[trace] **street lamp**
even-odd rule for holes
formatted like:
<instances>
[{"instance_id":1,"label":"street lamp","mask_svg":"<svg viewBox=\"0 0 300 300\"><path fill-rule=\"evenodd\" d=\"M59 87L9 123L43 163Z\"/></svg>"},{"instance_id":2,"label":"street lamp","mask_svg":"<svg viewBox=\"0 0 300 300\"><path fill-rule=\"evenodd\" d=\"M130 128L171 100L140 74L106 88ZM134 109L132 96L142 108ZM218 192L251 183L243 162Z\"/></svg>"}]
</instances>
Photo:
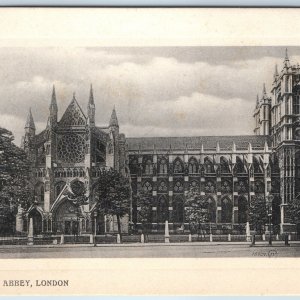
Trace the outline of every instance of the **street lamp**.
<instances>
[{"instance_id":1,"label":"street lamp","mask_svg":"<svg viewBox=\"0 0 300 300\"><path fill-rule=\"evenodd\" d=\"M97 208L94 212L94 247L96 247L96 241L97 227Z\"/></svg>"},{"instance_id":2,"label":"street lamp","mask_svg":"<svg viewBox=\"0 0 300 300\"><path fill-rule=\"evenodd\" d=\"M269 219L269 245L272 245L272 202L274 198L274 196L272 195L268 195L270 196L267 196L268 215Z\"/></svg>"}]
</instances>

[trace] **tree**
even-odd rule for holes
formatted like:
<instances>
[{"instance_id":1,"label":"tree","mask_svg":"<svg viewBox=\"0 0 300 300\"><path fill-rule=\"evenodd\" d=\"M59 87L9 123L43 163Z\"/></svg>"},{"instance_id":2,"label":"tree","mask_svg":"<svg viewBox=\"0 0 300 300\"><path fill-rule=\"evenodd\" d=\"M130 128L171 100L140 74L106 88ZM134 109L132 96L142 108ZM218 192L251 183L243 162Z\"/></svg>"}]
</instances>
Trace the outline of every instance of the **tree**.
<instances>
[{"instance_id":1,"label":"tree","mask_svg":"<svg viewBox=\"0 0 300 300\"><path fill-rule=\"evenodd\" d=\"M295 224L297 227L297 232L299 232L300 218L300 200L296 198L295 198L290 202L289 203L287 207L287 212L286 210L287 215L290 219L290 222Z\"/></svg>"},{"instance_id":2,"label":"tree","mask_svg":"<svg viewBox=\"0 0 300 300\"><path fill-rule=\"evenodd\" d=\"M249 209L249 223L253 225L255 230L261 234L262 234L264 227L268 222L268 215L265 198L260 196L256 196L251 198Z\"/></svg>"},{"instance_id":3,"label":"tree","mask_svg":"<svg viewBox=\"0 0 300 300\"><path fill-rule=\"evenodd\" d=\"M129 179L111 168L110 170L103 170L101 173L96 185L97 203L97 211L106 215L115 215L117 219L118 228L118 232L122 241L121 222L121 218L128 214L130 209L130 201L131 189Z\"/></svg>"},{"instance_id":4,"label":"tree","mask_svg":"<svg viewBox=\"0 0 300 300\"><path fill-rule=\"evenodd\" d=\"M200 231L202 231L202 224L208 222L209 218L209 214L208 203L204 197L200 195L198 191L194 189L191 189L188 193L186 197L185 208L185 215L190 227L191 232L197 232L199 238Z\"/></svg>"},{"instance_id":5,"label":"tree","mask_svg":"<svg viewBox=\"0 0 300 300\"><path fill-rule=\"evenodd\" d=\"M143 191L140 191L136 197L137 197L137 204L138 208L137 213L138 223L139 221L142 225L142 233L145 234L146 240L148 236L148 234L149 225L151 225L152 215L152 205L153 199L152 194L147 193Z\"/></svg>"},{"instance_id":6,"label":"tree","mask_svg":"<svg viewBox=\"0 0 300 300\"><path fill-rule=\"evenodd\" d=\"M14 138L12 134L9 130L0 127L0 226L2 233L12 233L14 228L16 211L20 204L26 211L34 200L33 189L30 184L30 163L26 156L26 153L20 148L13 143Z\"/></svg>"}]
</instances>

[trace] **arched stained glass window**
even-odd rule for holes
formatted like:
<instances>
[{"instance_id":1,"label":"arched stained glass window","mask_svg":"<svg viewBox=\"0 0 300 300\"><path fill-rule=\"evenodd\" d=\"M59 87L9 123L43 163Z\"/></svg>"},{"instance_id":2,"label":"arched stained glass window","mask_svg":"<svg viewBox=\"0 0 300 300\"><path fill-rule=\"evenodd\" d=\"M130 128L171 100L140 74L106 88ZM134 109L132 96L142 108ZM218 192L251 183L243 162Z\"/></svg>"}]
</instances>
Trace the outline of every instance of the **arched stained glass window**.
<instances>
[{"instance_id":1,"label":"arched stained glass window","mask_svg":"<svg viewBox=\"0 0 300 300\"><path fill-rule=\"evenodd\" d=\"M146 192L151 192L152 190L152 186L150 182L148 181L146 181L143 186L143 190Z\"/></svg>"},{"instance_id":2,"label":"arched stained glass window","mask_svg":"<svg viewBox=\"0 0 300 300\"><path fill-rule=\"evenodd\" d=\"M144 172L146 175L150 175L153 174L153 164L151 160L149 159L148 159L145 164L144 171Z\"/></svg>"},{"instance_id":3,"label":"arched stained glass window","mask_svg":"<svg viewBox=\"0 0 300 300\"><path fill-rule=\"evenodd\" d=\"M176 159L174 163L174 173L183 173L183 164L181 160L180 159Z\"/></svg>"},{"instance_id":4,"label":"arched stained glass window","mask_svg":"<svg viewBox=\"0 0 300 300\"><path fill-rule=\"evenodd\" d=\"M205 158L204 162L205 164L205 169L207 173L214 173L215 171L214 172L214 167L212 162L209 158Z\"/></svg>"},{"instance_id":5,"label":"arched stained glass window","mask_svg":"<svg viewBox=\"0 0 300 300\"><path fill-rule=\"evenodd\" d=\"M168 201L166 196L161 196L158 200L157 213L157 217L158 223L163 223L169 219Z\"/></svg>"},{"instance_id":6,"label":"arched stained glass window","mask_svg":"<svg viewBox=\"0 0 300 300\"><path fill-rule=\"evenodd\" d=\"M211 223L215 223L216 221L216 204L214 199L210 197L207 200L208 217L208 221Z\"/></svg>"},{"instance_id":7,"label":"arched stained glass window","mask_svg":"<svg viewBox=\"0 0 300 300\"><path fill-rule=\"evenodd\" d=\"M181 181L177 181L176 183L175 181L174 188L174 192L183 192L184 188L183 189L183 185Z\"/></svg>"},{"instance_id":8,"label":"arched stained glass window","mask_svg":"<svg viewBox=\"0 0 300 300\"><path fill-rule=\"evenodd\" d=\"M183 223L184 219L184 202L182 196L176 196L173 203L173 222L178 223Z\"/></svg>"},{"instance_id":9,"label":"arched stained glass window","mask_svg":"<svg viewBox=\"0 0 300 300\"><path fill-rule=\"evenodd\" d=\"M161 181L159 185L158 190L160 192L167 192L168 190L168 186L166 182L165 181Z\"/></svg>"},{"instance_id":10,"label":"arched stained glass window","mask_svg":"<svg viewBox=\"0 0 300 300\"><path fill-rule=\"evenodd\" d=\"M231 223L232 221L232 211L233 205L232 207L232 202L229 198L225 197L227 198L223 198L221 202L221 222L224 223Z\"/></svg>"},{"instance_id":11,"label":"arched stained glass window","mask_svg":"<svg viewBox=\"0 0 300 300\"><path fill-rule=\"evenodd\" d=\"M239 197L238 200L238 223L246 223L247 221L247 212L248 208L247 201L244 197Z\"/></svg>"},{"instance_id":12,"label":"arched stained glass window","mask_svg":"<svg viewBox=\"0 0 300 300\"><path fill-rule=\"evenodd\" d=\"M162 174L167 174L168 172L168 164L166 159L164 158L162 158L159 163L159 173Z\"/></svg>"},{"instance_id":13,"label":"arched stained glass window","mask_svg":"<svg viewBox=\"0 0 300 300\"><path fill-rule=\"evenodd\" d=\"M189 162L189 173L193 174L197 173L197 162L195 158L191 158Z\"/></svg>"},{"instance_id":14,"label":"arched stained glass window","mask_svg":"<svg viewBox=\"0 0 300 300\"><path fill-rule=\"evenodd\" d=\"M221 173L230 173L230 170L228 162L224 157L221 157L220 162L221 169Z\"/></svg>"}]
</instances>

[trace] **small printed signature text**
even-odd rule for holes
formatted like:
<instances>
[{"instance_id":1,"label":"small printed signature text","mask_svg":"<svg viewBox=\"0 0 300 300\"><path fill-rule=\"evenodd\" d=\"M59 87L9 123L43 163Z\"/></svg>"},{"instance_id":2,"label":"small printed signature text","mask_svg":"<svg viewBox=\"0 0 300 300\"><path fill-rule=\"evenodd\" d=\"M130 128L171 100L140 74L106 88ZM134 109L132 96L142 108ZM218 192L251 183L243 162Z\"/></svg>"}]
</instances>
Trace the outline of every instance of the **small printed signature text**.
<instances>
[{"instance_id":1,"label":"small printed signature text","mask_svg":"<svg viewBox=\"0 0 300 300\"><path fill-rule=\"evenodd\" d=\"M258 250L252 252L252 256L257 257L267 257L271 258L272 257L276 257L278 255L278 251L275 249L271 249L267 251L265 249L264 251Z\"/></svg>"}]
</instances>

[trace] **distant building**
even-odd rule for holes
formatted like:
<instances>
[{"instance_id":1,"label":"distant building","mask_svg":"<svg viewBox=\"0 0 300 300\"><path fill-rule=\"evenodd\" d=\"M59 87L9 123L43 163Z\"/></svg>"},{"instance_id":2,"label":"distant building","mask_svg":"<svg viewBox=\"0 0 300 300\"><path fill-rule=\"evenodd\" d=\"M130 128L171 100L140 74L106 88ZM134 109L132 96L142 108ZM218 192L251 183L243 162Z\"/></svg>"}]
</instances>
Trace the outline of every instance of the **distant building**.
<instances>
[{"instance_id":1,"label":"distant building","mask_svg":"<svg viewBox=\"0 0 300 300\"><path fill-rule=\"evenodd\" d=\"M262 97L258 97L254 113L255 123L254 135L244 136L159 137L146 138L125 138L124 134L119 133L119 125L115 109L113 109L108 127L96 127L95 122L95 106L92 86L88 100L86 116L74 96L61 119L57 119L58 110L55 89L53 89L48 121L46 129L37 135L31 111L26 122L23 146L32 163L32 183L37 201L26 213L26 219L22 218L21 212L17 217L17 231L24 231L29 218L34 218L35 233L49 232L71 234L75 227L81 233L91 233L96 226L98 233L113 232L117 229L114 218L107 216L97 216L96 225L93 213L95 205L94 196L95 184L102 168L111 167L130 176L133 195L142 190L153 196L151 230L155 232L163 230L165 221L169 220L170 231L178 232L187 227L185 216L185 196L192 186L207 200L210 213L210 225L220 234L228 229L238 232L246 225L248 204L252 197L263 197L267 201L272 198L272 222L275 229L282 232L296 229L288 219L285 208L292 199L299 196L300 191L300 66L291 66L286 54L281 74L275 69L272 97L268 95L264 85ZM82 206L78 212L71 201L65 199L63 192L74 179L83 182L88 190L89 204ZM123 231L140 228L137 211L136 197L132 197L131 214L122 220Z\"/></svg>"}]
</instances>

